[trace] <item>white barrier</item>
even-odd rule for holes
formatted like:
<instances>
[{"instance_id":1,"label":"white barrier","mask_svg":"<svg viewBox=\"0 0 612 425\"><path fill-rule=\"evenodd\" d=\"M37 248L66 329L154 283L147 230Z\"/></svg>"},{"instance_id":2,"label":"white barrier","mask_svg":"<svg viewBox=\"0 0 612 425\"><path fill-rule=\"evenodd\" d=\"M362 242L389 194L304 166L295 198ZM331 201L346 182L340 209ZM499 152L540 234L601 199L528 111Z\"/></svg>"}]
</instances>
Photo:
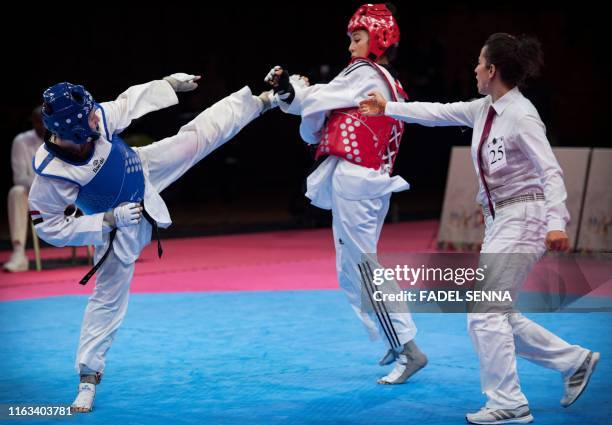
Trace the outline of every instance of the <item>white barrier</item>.
<instances>
[{"instance_id":1,"label":"white barrier","mask_svg":"<svg viewBox=\"0 0 612 425\"><path fill-rule=\"evenodd\" d=\"M553 148L553 151L564 173L564 181L567 193L566 206L570 215L570 222L566 229L570 242L571 249L575 249L577 245L577 237L580 221L582 205L586 184L586 180L589 162L590 148Z\"/></svg>"},{"instance_id":2,"label":"white barrier","mask_svg":"<svg viewBox=\"0 0 612 425\"><path fill-rule=\"evenodd\" d=\"M438 247L447 249L478 250L484 234L484 223L481 209L475 200L478 184L471 157L470 147L453 147L449 167L438 236Z\"/></svg>"},{"instance_id":3,"label":"white barrier","mask_svg":"<svg viewBox=\"0 0 612 425\"><path fill-rule=\"evenodd\" d=\"M589 174L578 240L578 250L592 252L603 251L612 252L612 149L600 148L595 148L592 152Z\"/></svg>"}]
</instances>

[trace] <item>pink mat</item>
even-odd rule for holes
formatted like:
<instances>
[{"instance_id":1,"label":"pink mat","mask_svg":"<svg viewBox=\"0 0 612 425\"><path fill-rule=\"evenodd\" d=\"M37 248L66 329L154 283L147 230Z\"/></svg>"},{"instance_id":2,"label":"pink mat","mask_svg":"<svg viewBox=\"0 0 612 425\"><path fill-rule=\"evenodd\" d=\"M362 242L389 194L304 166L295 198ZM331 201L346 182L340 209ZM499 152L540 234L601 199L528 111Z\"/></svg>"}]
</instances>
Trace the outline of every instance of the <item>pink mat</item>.
<instances>
[{"instance_id":1,"label":"pink mat","mask_svg":"<svg viewBox=\"0 0 612 425\"><path fill-rule=\"evenodd\" d=\"M146 247L136 266L131 292L149 292L244 291L320 289L336 289L335 261L331 229L285 231L238 235L163 240L164 254L162 260L156 257L156 243ZM79 281L89 268L84 266L70 268L27 272L14 274L0 273L0 301L14 300L76 294L91 294L94 279L86 286L78 285ZM423 221L385 225L380 248L390 250L424 250L431 246L437 230L437 221ZM42 258L71 257L71 248L47 248L42 250ZM6 261L10 253L0 252L0 262ZM78 248L79 255L85 255L85 248ZM33 253L27 252L32 259Z\"/></svg>"},{"instance_id":2,"label":"pink mat","mask_svg":"<svg viewBox=\"0 0 612 425\"><path fill-rule=\"evenodd\" d=\"M137 264L131 291L137 293L223 291L309 290L316 289L336 289L335 259L331 229L284 231L250 234L163 240L164 254L162 259L157 259L155 243L147 246ZM79 285L78 282L90 268L82 266L54 270L32 271L14 274L0 273L0 301L4 301L76 294L91 294L94 279L86 286ZM434 251L438 221L431 220L384 225L380 248L381 252L417 252ZM612 279L609 263L586 258L580 260L582 272L599 285ZM71 248L47 248L42 250L42 258L71 257ZM567 279L569 285L566 292L584 295L590 291L589 286L573 287L572 282L580 279ZM612 296L612 285L602 285L594 295ZM529 279L522 288L528 291L538 291L542 289ZM0 262L6 261L11 253L0 251ZM85 255L85 248L78 248L79 255Z\"/></svg>"}]
</instances>

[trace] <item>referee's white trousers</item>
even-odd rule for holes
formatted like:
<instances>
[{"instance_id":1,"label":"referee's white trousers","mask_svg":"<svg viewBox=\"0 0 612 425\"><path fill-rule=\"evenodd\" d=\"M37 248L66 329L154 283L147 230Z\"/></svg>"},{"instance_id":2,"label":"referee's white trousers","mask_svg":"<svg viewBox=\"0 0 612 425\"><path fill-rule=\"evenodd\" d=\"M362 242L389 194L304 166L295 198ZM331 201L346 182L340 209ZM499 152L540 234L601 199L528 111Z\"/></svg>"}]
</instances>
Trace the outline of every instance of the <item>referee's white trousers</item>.
<instances>
[{"instance_id":1,"label":"referee's white trousers","mask_svg":"<svg viewBox=\"0 0 612 425\"><path fill-rule=\"evenodd\" d=\"M182 127L177 135L162 140L136 150L143 164L143 169L148 180L159 193L179 178L195 164L215 149L231 139L245 126L260 114L262 106L261 101L252 96L250 90L246 87L241 90L219 101L198 115L194 120ZM96 274L96 283L94 291L88 302L83 319L75 366L78 373L90 374L94 372L104 372L106 354L127 311L130 284L134 271L134 263L124 265L112 251ZM147 232L150 236L150 225L143 219L139 226L148 226ZM94 260L98 261L104 252L96 252Z\"/></svg>"},{"instance_id":2,"label":"referee's white trousers","mask_svg":"<svg viewBox=\"0 0 612 425\"><path fill-rule=\"evenodd\" d=\"M571 376L586 358L588 350L576 345L572 345L517 312L509 311L505 313L468 313L468 330L480 362L481 388L488 398L486 406L495 409L511 409L527 403L527 399L521 390L517 373L516 354L536 364L558 371L564 376ZM485 237L481 251L482 254L498 253L503 254L522 253L518 256L514 256L495 278L495 289L506 290L517 290L526 278L530 270L546 251L545 243L546 231L546 213L544 201L538 201L511 205L497 211L495 220L490 216L485 216Z\"/></svg>"},{"instance_id":3,"label":"referee's white trousers","mask_svg":"<svg viewBox=\"0 0 612 425\"><path fill-rule=\"evenodd\" d=\"M409 312L401 313L389 313L390 322L379 318L372 309L362 305L362 281L358 266L363 260L362 255L367 254L376 254L378 242L384 221L389 208L391 193L379 198L362 200L347 200L336 193L332 192L333 233L336 253L336 267L339 285L346 295L353 309L366 328L371 339L376 340L386 333L394 332L402 345L414 338L416 334L416 327Z\"/></svg>"}]
</instances>

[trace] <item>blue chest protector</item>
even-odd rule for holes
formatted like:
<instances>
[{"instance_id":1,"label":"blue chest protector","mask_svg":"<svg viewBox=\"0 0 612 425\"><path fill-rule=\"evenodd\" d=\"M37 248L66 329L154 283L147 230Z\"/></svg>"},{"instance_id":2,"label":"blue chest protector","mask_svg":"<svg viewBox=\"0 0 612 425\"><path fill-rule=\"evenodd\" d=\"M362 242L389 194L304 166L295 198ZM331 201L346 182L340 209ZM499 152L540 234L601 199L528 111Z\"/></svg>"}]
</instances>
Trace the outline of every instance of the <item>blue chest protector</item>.
<instances>
[{"instance_id":1,"label":"blue chest protector","mask_svg":"<svg viewBox=\"0 0 612 425\"><path fill-rule=\"evenodd\" d=\"M111 140L112 147L106 160L101 160L102 164L94 164L94 167L99 166L100 168L95 177L88 183L80 188L75 204L86 214L92 214L104 212L125 202L141 202L144 197L144 177L140 160L136 152L132 149L118 136L114 135Z\"/></svg>"}]
</instances>

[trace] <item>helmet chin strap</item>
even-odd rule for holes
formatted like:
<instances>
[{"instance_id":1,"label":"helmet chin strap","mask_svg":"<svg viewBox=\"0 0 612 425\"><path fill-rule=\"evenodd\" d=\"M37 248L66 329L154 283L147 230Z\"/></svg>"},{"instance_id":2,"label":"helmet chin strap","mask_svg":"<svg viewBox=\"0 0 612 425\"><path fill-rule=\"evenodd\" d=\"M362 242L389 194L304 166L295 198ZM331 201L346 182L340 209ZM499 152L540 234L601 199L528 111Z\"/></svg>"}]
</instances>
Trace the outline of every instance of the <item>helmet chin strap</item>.
<instances>
[{"instance_id":1,"label":"helmet chin strap","mask_svg":"<svg viewBox=\"0 0 612 425\"><path fill-rule=\"evenodd\" d=\"M77 143L72 140L68 139L63 139L58 136L54 134L50 134L50 136L47 140L60 148L71 152L79 157L90 151L90 146L99 138L90 138L93 140L81 143Z\"/></svg>"}]
</instances>

